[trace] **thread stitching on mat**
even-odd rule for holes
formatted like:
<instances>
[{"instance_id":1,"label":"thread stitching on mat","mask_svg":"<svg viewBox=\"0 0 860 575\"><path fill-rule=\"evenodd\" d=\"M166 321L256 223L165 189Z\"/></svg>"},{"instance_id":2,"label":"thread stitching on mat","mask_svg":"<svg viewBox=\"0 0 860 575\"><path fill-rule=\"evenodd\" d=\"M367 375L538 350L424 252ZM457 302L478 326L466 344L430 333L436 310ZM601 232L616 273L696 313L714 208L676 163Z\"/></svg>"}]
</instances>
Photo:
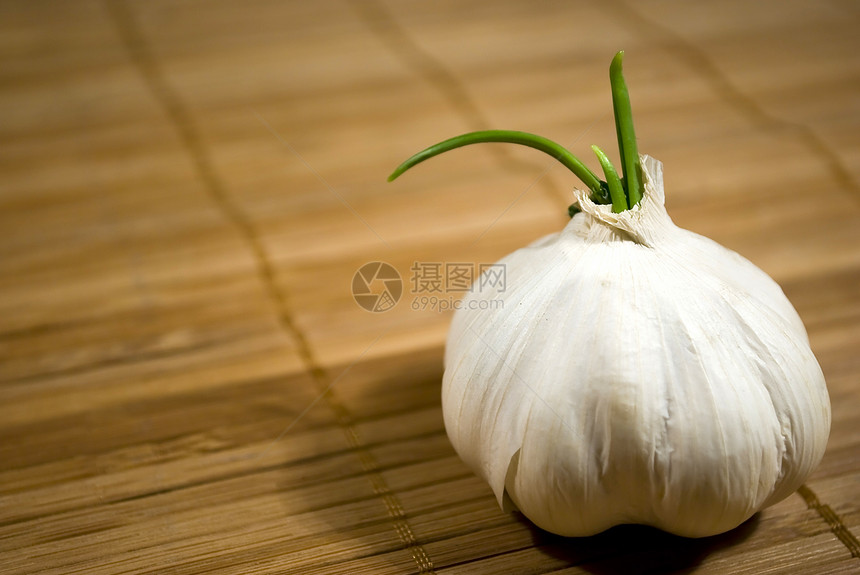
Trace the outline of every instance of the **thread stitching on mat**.
<instances>
[{"instance_id":1,"label":"thread stitching on mat","mask_svg":"<svg viewBox=\"0 0 860 575\"><path fill-rule=\"evenodd\" d=\"M453 73L448 70L435 58L420 47L403 29L386 9L375 0L352 0L351 5L372 32L376 34L390 49L392 54L437 89L473 131L490 129L489 123L466 89ZM520 172L531 174L540 169L537 164L522 160L509 154L505 148L492 146L487 149L505 169L513 169ZM560 188L547 172L539 183L553 202L561 202L566 210L570 201L557 192Z\"/></svg>"},{"instance_id":2,"label":"thread stitching on mat","mask_svg":"<svg viewBox=\"0 0 860 575\"><path fill-rule=\"evenodd\" d=\"M121 0L107 0L107 5L131 58L147 81L148 85L176 128L180 137L211 197L227 218L238 230L252 251L264 286L275 306L282 329L295 340L299 355L345 434L350 447L354 449L377 497L381 498L397 534L417 565L419 573L434 574L434 567L426 551L416 538L408 522L400 500L387 484L374 457L364 444L347 409L328 388L326 372L316 363L306 338L291 317L285 296L277 286L275 275L267 254L252 224L238 206L230 199L226 190L212 168L191 118L185 109L180 98L166 81L131 13Z\"/></svg>"},{"instance_id":3,"label":"thread stitching on mat","mask_svg":"<svg viewBox=\"0 0 860 575\"><path fill-rule=\"evenodd\" d=\"M790 133L817 158L822 162L835 180L847 189L851 190L855 199L860 198L860 187L842 161L826 142L807 125L785 120L768 113L756 100L740 91L719 69L703 50L683 38L673 30L643 16L635 11L626 3L615 0L603 3L631 21L634 32L641 32L644 26L659 31L658 42L686 61L689 66L703 77L723 100L742 113L754 124L769 132L785 131Z\"/></svg>"},{"instance_id":4,"label":"thread stitching on mat","mask_svg":"<svg viewBox=\"0 0 860 575\"><path fill-rule=\"evenodd\" d=\"M860 558L860 542L842 522L838 515L833 510L829 505L822 504L814 492L807 485L802 485L798 490L798 494L803 498L809 509L815 510L825 521L836 536L848 549L853 557Z\"/></svg>"}]
</instances>

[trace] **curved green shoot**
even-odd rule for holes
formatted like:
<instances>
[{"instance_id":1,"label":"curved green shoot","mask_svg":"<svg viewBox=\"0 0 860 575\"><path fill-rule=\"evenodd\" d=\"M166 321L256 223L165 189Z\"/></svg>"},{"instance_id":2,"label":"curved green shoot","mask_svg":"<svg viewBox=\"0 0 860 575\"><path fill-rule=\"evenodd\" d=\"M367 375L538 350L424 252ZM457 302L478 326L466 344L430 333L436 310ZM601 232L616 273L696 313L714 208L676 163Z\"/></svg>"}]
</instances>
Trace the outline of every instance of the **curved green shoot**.
<instances>
[{"instance_id":1,"label":"curved green shoot","mask_svg":"<svg viewBox=\"0 0 860 575\"><path fill-rule=\"evenodd\" d=\"M614 213L618 213L634 207L640 202L644 194L644 182L633 123L629 95L622 69L623 51L619 51L614 57L610 66L610 79L615 123L622 170L621 178L603 150L596 146L591 146L603 169L606 181L601 180L577 158L559 144L541 136L525 132L504 130L489 130L472 132L448 139L427 148L409 158L396 168L388 178L389 183L415 165L444 152L468 145L480 143L511 143L530 147L551 155L575 174L592 192L591 198L597 204L612 204ZM569 208L569 213L572 217L579 209L574 205Z\"/></svg>"},{"instance_id":2,"label":"curved green shoot","mask_svg":"<svg viewBox=\"0 0 860 575\"><path fill-rule=\"evenodd\" d=\"M597 145L592 145L591 147L602 167L605 175L612 202L612 212L619 213L628 209L628 200L625 194L623 187L616 170L604 152Z\"/></svg>"},{"instance_id":3,"label":"curved green shoot","mask_svg":"<svg viewBox=\"0 0 860 575\"><path fill-rule=\"evenodd\" d=\"M600 179L586 166L566 149L555 142L541 136L525 132L505 130L488 130L472 132L454 137L431 146L409 158L396 168L388 178L389 182L394 180L407 170L424 161L447 151L468 145L480 143L513 143L533 148L551 155L573 172L596 196L603 196Z\"/></svg>"},{"instance_id":4,"label":"curved green shoot","mask_svg":"<svg viewBox=\"0 0 860 575\"><path fill-rule=\"evenodd\" d=\"M643 186L640 161L632 117L632 113L628 90L622 72L623 51L619 51L614 57L610 66L610 80L619 151L622 160L623 178L625 182L628 201L631 208L640 202L644 192Z\"/></svg>"}]
</instances>

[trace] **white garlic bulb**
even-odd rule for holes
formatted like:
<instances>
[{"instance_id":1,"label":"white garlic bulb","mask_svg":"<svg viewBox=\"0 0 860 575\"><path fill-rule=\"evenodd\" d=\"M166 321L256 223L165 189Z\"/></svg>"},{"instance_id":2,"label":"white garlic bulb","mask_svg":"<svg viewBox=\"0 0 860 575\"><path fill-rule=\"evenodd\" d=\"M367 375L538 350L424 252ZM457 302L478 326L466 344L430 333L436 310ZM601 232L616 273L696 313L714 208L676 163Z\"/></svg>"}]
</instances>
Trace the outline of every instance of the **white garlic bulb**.
<instances>
[{"instance_id":1,"label":"white garlic bulb","mask_svg":"<svg viewBox=\"0 0 860 575\"><path fill-rule=\"evenodd\" d=\"M502 506L514 506L541 528L562 535L583 537L622 523L648 524L682 536L701 537L735 528L759 510L789 496L808 477L822 457L829 433L830 407L824 379L799 316L776 283L748 260L708 239L675 226L665 210L661 163L642 155L645 195L639 204L620 213L594 203L587 192L576 192L580 210L563 230L503 258L507 276L505 292L485 286L472 291L455 314L446 346L442 400L446 431L459 456L489 484ZM479 300L500 300L504 304L484 305Z\"/></svg>"},{"instance_id":2,"label":"white garlic bulb","mask_svg":"<svg viewBox=\"0 0 860 575\"><path fill-rule=\"evenodd\" d=\"M713 535L734 528L762 508L784 499L801 485L822 458L830 430L830 405L825 383L801 320L776 283L749 261L703 237L675 226L665 211L661 163L639 154L627 86L622 73L623 50L614 56L609 71L621 167L620 175L602 149L592 146L606 178L602 180L561 145L533 133L500 130L473 132L445 140L412 156L395 169L388 181L431 157L462 146L486 142L505 142L533 147L557 158L589 188L576 192L579 212L564 229L504 258L506 289L479 281L455 313L446 348L442 400L446 430L459 456L487 481L503 507L516 506L538 526L561 535L586 536L626 522L648 524L676 534L694 537Z\"/></svg>"}]
</instances>

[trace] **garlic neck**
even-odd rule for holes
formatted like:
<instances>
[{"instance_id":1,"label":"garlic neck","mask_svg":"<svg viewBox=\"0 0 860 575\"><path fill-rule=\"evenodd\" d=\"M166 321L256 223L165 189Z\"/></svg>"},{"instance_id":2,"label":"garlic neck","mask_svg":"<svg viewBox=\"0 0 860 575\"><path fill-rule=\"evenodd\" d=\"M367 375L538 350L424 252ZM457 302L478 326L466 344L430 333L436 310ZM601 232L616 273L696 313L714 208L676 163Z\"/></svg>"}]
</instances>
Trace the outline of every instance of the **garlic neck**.
<instances>
[{"instance_id":1,"label":"garlic neck","mask_svg":"<svg viewBox=\"0 0 860 575\"><path fill-rule=\"evenodd\" d=\"M645 181L643 198L636 206L619 213L612 213L612 205L598 204L591 200L589 191L578 190L574 191L581 213L574 216L563 233L575 233L590 242L631 241L652 248L676 228L665 208L662 163L649 156L641 155L642 174Z\"/></svg>"}]
</instances>

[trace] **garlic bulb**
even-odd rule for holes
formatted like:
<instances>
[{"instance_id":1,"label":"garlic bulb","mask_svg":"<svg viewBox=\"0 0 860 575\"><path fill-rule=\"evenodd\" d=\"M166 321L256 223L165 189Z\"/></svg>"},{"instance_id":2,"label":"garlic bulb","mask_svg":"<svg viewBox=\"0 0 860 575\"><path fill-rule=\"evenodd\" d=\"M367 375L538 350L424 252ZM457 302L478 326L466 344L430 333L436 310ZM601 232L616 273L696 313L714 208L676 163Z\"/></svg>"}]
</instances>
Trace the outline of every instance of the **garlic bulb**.
<instances>
[{"instance_id":1,"label":"garlic bulb","mask_svg":"<svg viewBox=\"0 0 860 575\"><path fill-rule=\"evenodd\" d=\"M701 537L731 530L762 508L784 499L803 483L823 456L830 428L830 404L822 372L812 352L803 323L777 284L749 261L700 235L676 227L665 210L661 163L638 153L628 92L621 68L623 52L617 53L609 68L622 171L620 175L602 150L592 145L607 179L601 180L565 148L543 137L521 131L485 130L450 138L412 156L395 169L388 181L431 157L462 146L485 142L505 142L528 146L551 154L583 181L589 191L577 191L570 222L562 232L547 237L500 260L506 271L505 290L479 281L455 313L446 346L442 399L445 427L459 456L488 482L503 508L517 507L541 528L563 535L584 536L624 523L648 524L679 535Z\"/></svg>"},{"instance_id":2,"label":"garlic bulb","mask_svg":"<svg viewBox=\"0 0 860 575\"><path fill-rule=\"evenodd\" d=\"M799 487L821 460L829 434L830 406L823 375L810 347L801 320L776 283L748 260L706 238L676 227L665 210L661 163L643 155L644 197L638 205L619 214L593 202L585 191L576 192L580 210L563 230L504 257L508 290L474 289L454 316L446 348L442 400L446 431L459 456L489 484L502 506L515 506L537 525L560 535L581 536L597 533L619 523L644 523L682 536L698 537L722 533L742 523L758 510L784 499ZM472 305L468 300L502 300L503 306Z\"/></svg>"}]
</instances>

